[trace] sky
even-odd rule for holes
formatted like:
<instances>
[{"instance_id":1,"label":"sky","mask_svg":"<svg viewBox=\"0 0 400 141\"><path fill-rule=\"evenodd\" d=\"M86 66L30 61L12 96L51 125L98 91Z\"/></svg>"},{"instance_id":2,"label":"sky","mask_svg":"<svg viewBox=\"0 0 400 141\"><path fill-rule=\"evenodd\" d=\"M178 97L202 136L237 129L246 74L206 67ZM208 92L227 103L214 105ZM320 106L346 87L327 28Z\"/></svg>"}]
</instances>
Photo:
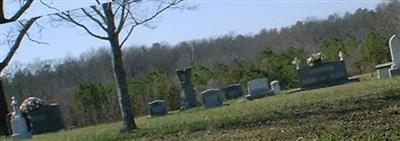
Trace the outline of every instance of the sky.
<instances>
[{"instance_id":1,"label":"sky","mask_svg":"<svg viewBox=\"0 0 400 141\"><path fill-rule=\"evenodd\" d=\"M126 46L139 45L151 45L157 42L165 42L174 45L183 41L212 38L231 33L247 35L252 35L256 34L262 29L280 28L294 24L298 21L303 21L310 17L314 17L318 19L325 19L330 15L335 13L342 15L346 12L353 12L359 8L363 8L374 9L378 4L382 2L381 0L187 0L185 5L198 7L193 10L178 10L176 9L168 10L155 20L149 24L156 28L138 27L134 32L126 44ZM46 26L40 34L35 35L36 38L50 44L46 45L36 44L27 40L24 41L14 57L12 62L29 63L35 60L56 59L61 60L66 57L79 57L82 53L91 51L99 47L108 47L108 42L96 39L88 35L82 30L68 26ZM78 0L53 0L53 4L60 7L65 10L92 5L94 3ZM25 17L52 13L55 12L36 3ZM0 58L4 57L5 46L1 46ZM7 25L0 27L0 33L6 31ZM42 18L40 22L46 25L47 20Z\"/></svg>"}]
</instances>

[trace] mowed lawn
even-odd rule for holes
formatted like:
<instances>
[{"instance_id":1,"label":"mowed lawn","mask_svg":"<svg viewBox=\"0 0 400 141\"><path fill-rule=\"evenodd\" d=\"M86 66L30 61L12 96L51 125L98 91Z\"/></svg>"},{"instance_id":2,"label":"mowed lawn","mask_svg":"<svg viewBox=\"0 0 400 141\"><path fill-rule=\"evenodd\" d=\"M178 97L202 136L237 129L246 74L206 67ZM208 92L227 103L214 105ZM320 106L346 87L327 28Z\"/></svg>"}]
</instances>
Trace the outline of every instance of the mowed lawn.
<instances>
[{"instance_id":1,"label":"mowed lawn","mask_svg":"<svg viewBox=\"0 0 400 141\"><path fill-rule=\"evenodd\" d=\"M141 140L219 140L331 140L400 140L400 78L396 78L389 80L374 80L351 83L327 88L305 91L289 94L284 93L273 96L251 101L241 99L229 101L227 106L206 110L199 108L192 109L184 112L179 112L162 117L152 118L141 117L136 120L140 130L129 133L118 133L121 123L107 124L77 129L42 135L34 136L33 140L44 141L58 141L62 140L81 141Z\"/></svg>"}]
</instances>

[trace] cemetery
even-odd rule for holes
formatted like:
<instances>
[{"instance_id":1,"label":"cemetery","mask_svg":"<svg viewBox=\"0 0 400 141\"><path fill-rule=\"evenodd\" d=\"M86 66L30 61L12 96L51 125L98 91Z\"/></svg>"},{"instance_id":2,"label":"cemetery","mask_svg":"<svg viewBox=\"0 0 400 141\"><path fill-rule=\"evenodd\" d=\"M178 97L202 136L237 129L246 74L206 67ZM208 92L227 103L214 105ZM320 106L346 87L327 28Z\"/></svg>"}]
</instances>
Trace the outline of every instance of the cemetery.
<instances>
[{"instance_id":1,"label":"cemetery","mask_svg":"<svg viewBox=\"0 0 400 141\"><path fill-rule=\"evenodd\" d=\"M20 1L20 11L8 19L4 15L3 2L0 2L0 25L13 24L7 33L3 33L7 40L1 39L0 45L8 45L10 49L0 64L2 75L0 79L0 140L20 141L25 140L39 141L66 140L108 141L121 140L398 140L400 136L399 108L400 92L400 36L396 34L386 37L388 33L380 34L375 32L361 33L366 39L353 38L339 39L336 35L319 42L320 38L310 37L315 44L301 45L281 49L265 46L259 41L276 42L285 42L280 36L289 33L296 33L298 27L306 25L313 21L301 22L287 29L263 31L256 35L229 35L215 39L183 42L173 46L168 44L154 43L150 48L122 49L137 25L151 27L147 22L152 20L167 9L186 9L181 4L182 0L173 0L169 3L162 1L149 17L136 15L133 6L144 1L95 1L95 5L85 8L63 11L44 2L40 3L57 13L31 18L27 20L19 20L19 16L27 10L34 1ZM36 44L48 44L31 38L28 31L42 17L58 22L71 24L95 38L107 41L112 50L101 50L96 53L90 52L77 59L66 59L62 61L46 62L42 64L29 64L23 69L17 67L13 72L3 72L18 48L24 36ZM246 51L238 49L238 56L228 56L226 46L248 47L248 51L256 53L245 56ZM105 34L98 35L84 20L92 20ZM214 54L213 48L221 44L223 52ZM105 59L109 63L107 67L97 67L96 63L104 64ZM336 22L346 18L340 17L334 21L330 16L328 22ZM267 41L265 35L277 37ZM304 42L296 39L303 34L296 34L295 42ZM397 4L400 8L400 3L396 1L387 4ZM250 42L254 42L258 47L251 47ZM353 53L357 51L362 52L358 56ZM14 35L17 39L11 40ZM104 55L110 57L97 57ZM11 28L22 28L15 30Z\"/></svg>"}]
</instances>

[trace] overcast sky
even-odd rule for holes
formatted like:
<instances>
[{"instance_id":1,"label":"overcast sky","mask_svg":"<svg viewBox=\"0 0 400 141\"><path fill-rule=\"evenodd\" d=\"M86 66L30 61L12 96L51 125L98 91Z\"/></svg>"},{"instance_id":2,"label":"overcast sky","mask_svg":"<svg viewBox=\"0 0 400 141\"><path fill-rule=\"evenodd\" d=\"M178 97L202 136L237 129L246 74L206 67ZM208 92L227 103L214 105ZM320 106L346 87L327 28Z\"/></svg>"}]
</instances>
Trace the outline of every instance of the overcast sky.
<instances>
[{"instance_id":1,"label":"overcast sky","mask_svg":"<svg viewBox=\"0 0 400 141\"><path fill-rule=\"evenodd\" d=\"M186 4L199 6L196 10L170 10L163 14L157 19L150 24L156 28L152 29L145 27L140 27L135 30L127 45L150 45L156 42L167 42L173 45L183 41L198 39L217 37L228 33L245 34L245 35L258 33L263 28L268 29L289 26L299 21L304 20L309 17L314 17L319 19L323 19L332 14L336 13L342 15L346 12L353 12L359 8L364 8L373 9L382 1L378 0L358 0L354 1L348 0L187 0ZM102 46L107 46L108 42L96 39L86 34L82 30L70 27L46 27L38 38L50 44L51 45L39 45L25 40L11 63L15 61L26 63L31 62L36 59L61 59L67 56L79 57L80 54ZM82 2L82 0L53 0L55 5L60 5L64 9L70 9L94 4L90 2ZM43 14L52 13L52 11L37 4L35 4L26 17ZM1 46L0 57L4 57L5 46ZM5 31L7 26L0 26L0 32ZM44 19L40 22L46 22Z\"/></svg>"}]
</instances>

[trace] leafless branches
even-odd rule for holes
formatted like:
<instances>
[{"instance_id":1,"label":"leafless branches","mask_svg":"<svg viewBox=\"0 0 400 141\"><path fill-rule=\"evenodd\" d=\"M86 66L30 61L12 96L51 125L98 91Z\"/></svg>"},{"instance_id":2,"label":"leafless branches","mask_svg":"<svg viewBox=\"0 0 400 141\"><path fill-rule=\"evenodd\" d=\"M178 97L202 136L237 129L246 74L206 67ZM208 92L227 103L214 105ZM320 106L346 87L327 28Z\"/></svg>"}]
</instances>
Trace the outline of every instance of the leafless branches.
<instances>
[{"instance_id":1,"label":"leafless branches","mask_svg":"<svg viewBox=\"0 0 400 141\"><path fill-rule=\"evenodd\" d=\"M0 1L0 24L9 23L9 22L13 22L20 18L23 14L32 4L34 0L24 0L21 8L19 8L19 10L13 15L9 18L6 17L4 11L4 1Z\"/></svg>"},{"instance_id":2,"label":"leafless branches","mask_svg":"<svg viewBox=\"0 0 400 141\"><path fill-rule=\"evenodd\" d=\"M19 47L25 35L27 35L27 33L30 28L34 23L36 20L40 18L41 17L36 17L32 18L25 23L24 23L22 28L18 33L17 37L14 42L14 43L11 48L9 52L0 64L0 70L2 70L7 66L11 59L12 58Z\"/></svg>"},{"instance_id":3,"label":"leafless branches","mask_svg":"<svg viewBox=\"0 0 400 141\"><path fill-rule=\"evenodd\" d=\"M168 9L173 8L185 0L154 1L150 1L148 5L144 5L148 8L152 8L154 10L149 12L148 16L139 15L139 12L134 10L141 4L146 2L139 0L116 0L111 3L106 3L101 6L102 7L92 6L89 8L83 8L60 13L56 14L57 17L66 21L73 25L77 26L85 31L90 35L99 39L105 40L109 40L108 34L119 34L124 37L121 37L120 47L122 47L129 38L136 27L143 25L154 19L162 13ZM115 27L111 27L107 22L111 22L107 20L112 20ZM57 8L52 7L47 4L47 6L53 9ZM107 11L105 8L109 5L110 7ZM100 31L95 29L100 29L104 33L99 33ZM106 19L107 15L108 14L110 19Z\"/></svg>"}]
</instances>

